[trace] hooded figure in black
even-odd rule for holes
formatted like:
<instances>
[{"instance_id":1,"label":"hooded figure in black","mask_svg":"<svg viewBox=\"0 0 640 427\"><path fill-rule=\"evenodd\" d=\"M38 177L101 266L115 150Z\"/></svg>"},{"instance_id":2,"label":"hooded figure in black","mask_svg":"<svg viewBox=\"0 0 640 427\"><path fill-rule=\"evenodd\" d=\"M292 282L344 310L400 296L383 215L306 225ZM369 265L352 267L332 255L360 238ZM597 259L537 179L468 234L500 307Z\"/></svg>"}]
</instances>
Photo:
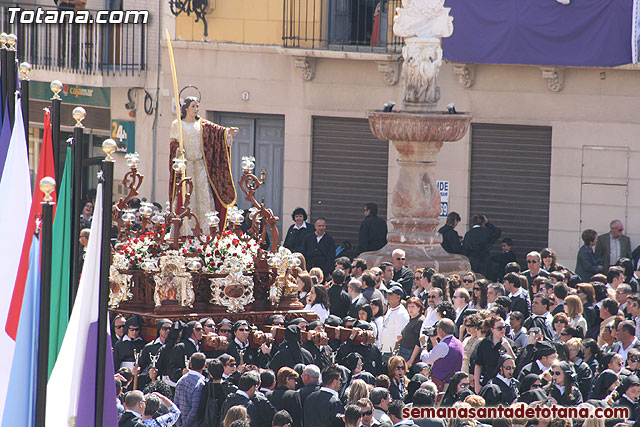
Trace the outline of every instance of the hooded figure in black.
<instances>
[{"instance_id":1,"label":"hooded figure in black","mask_svg":"<svg viewBox=\"0 0 640 427\"><path fill-rule=\"evenodd\" d=\"M288 325L285 331L285 339L281 344L280 349L273 357L270 364L270 369L277 373L281 367L287 366L292 367L299 363L305 364L306 365L314 363L313 357L309 351L302 347L300 329L297 325Z\"/></svg>"},{"instance_id":2,"label":"hooded figure in black","mask_svg":"<svg viewBox=\"0 0 640 427\"><path fill-rule=\"evenodd\" d=\"M134 351L140 353L145 346L145 342L140 336L142 321L139 315L135 315L126 320L124 336L121 340L117 342L114 348L114 365L116 372L119 368L124 367L133 368L135 361ZM137 334L135 331L137 328Z\"/></svg>"},{"instance_id":3,"label":"hooded figure in black","mask_svg":"<svg viewBox=\"0 0 640 427\"><path fill-rule=\"evenodd\" d=\"M505 406L510 406L518 397L518 392L519 384L518 380L513 377L513 369L508 369L515 366L514 363L505 363L509 361L514 361L513 357L507 354L501 354L497 366L498 368L497 375L489 380L488 385L492 384L498 387L500 392L497 398L499 403L503 404ZM486 386L478 393L481 395Z\"/></svg>"},{"instance_id":4,"label":"hooded figure in black","mask_svg":"<svg viewBox=\"0 0 640 427\"><path fill-rule=\"evenodd\" d=\"M609 369L606 369L594 379L593 385L589 399L604 400L610 393L611 395L611 390L609 390L616 381L618 381L618 375L613 371Z\"/></svg>"},{"instance_id":5,"label":"hooded figure in black","mask_svg":"<svg viewBox=\"0 0 640 427\"><path fill-rule=\"evenodd\" d=\"M582 396L576 384L576 374L569 362L563 361L553 364L551 369L552 377L553 379L546 389L550 399L554 399L559 406L574 407L583 402ZM562 386L560 384L562 376L564 378ZM561 372L563 375L557 375L556 372Z\"/></svg>"},{"instance_id":6,"label":"hooded figure in black","mask_svg":"<svg viewBox=\"0 0 640 427\"><path fill-rule=\"evenodd\" d=\"M168 375L172 381L176 383L183 376L183 370L187 367L184 360L188 361L193 354L200 351L200 342L195 340L192 336L194 332L194 328L197 326L201 329L202 327L198 321L191 321L187 323L182 332L182 340L174 346L171 351Z\"/></svg>"},{"instance_id":7,"label":"hooded figure in black","mask_svg":"<svg viewBox=\"0 0 640 427\"><path fill-rule=\"evenodd\" d=\"M161 337L161 331L164 332L163 336L167 336L167 331L162 330L163 326L170 329L173 325L172 321L166 318L158 321L157 324L157 328L156 339L146 344L142 351L141 355L139 359L140 375L138 382L138 389L143 390L150 380L148 373L150 367L154 366L157 370L158 364L156 359L154 364L151 359L152 357L157 357L163 345L165 345L168 339L163 341Z\"/></svg>"},{"instance_id":8,"label":"hooded figure in black","mask_svg":"<svg viewBox=\"0 0 640 427\"><path fill-rule=\"evenodd\" d=\"M364 370L376 376L383 373L382 356L378 347L372 344L368 344L366 345L361 343L356 345L351 336L340 347L336 359L338 363L343 364L346 357L351 353L355 352L360 354L363 358ZM368 322L356 321L353 327L365 330L373 331L373 327Z\"/></svg>"},{"instance_id":9,"label":"hooded figure in black","mask_svg":"<svg viewBox=\"0 0 640 427\"><path fill-rule=\"evenodd\" d=\"M523 377L520 383L519 392L520 396L518 399L519 402L524 402L529 404L535 401L547 401L548 397L546 392L541 386L541 382L538 374L529 373ZM534 386L535 383L538 386Z\"/></svg>"},{"instance_id":10,"label":"hooded figure in black","mask_svg":"<svg viewBox=\"0 0 640 427\"><path fill-rule=\"evenodd\" d=\"M319 347L311 340L306 340L302 347L309 351L312 356L314 361L313 364L319 367L321 371L332 364L331 356L332 352L331 348L327 345L323 345ZM319 321L315 321L308 324L307 329L308 331L312 331L317 327L322 325Z\"/></svg>"},{"instance_id":11,"label":"hooded figure in black","mask_svg":"<svg viewBox=\"0 0 640 427\"><path fill-rule=\"evenodd\" d=\"M176 343L180 341L182 332L185 326L184 322L177 320L172 326L166 343L159 349L159 357L157 363L157 367L159 371L159 376L169 376L169 369L171 352Z\"/></svg>"},{"instance_id":12,"label":"hooded figure in black","mask_svg":"<svg viewBox=\"0 0 640 427\"><path fill-rule=\"evenodd\" d=\"M619 395L618 399L614 402L614 407L625 407L630 411L627 420L634 422L640 417L640 408L638 402L633 400L627 393L631 387L640 387L640 379L635 375L633 374L625 377L620 386L617 390Z\"/></svg>"}]
</instances>

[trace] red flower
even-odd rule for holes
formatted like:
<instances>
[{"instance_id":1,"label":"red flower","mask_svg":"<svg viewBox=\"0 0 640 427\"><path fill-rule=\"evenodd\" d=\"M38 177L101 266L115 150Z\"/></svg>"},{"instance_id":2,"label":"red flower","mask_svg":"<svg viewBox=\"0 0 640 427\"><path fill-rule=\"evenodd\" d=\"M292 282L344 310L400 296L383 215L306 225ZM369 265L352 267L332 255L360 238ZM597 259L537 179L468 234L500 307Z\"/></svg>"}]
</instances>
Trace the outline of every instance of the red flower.
<instances>
[{"instance_id":1,"label":"red flower","mask_svg":"<svg viewBox=\"0 0 640 427\"><path fill-rule=\"evenodd\" d=\"M199 253L203 253L203 249L201 248L199 248L198 251Z\"/></svg>"},{"instance_id":2,"label":"red flower","mask_svg":"<svg viewBox=\"0 0 640 427\"><path fill-rule=\"evenodd\" d=\"M183 254L186 254L187 252L187 250L183 248L182 251Z\"/></svg>"},{"instance_id":3,"label":"red flower","mask_svg":"<svg viewBox=\"0 0 640 427\"><path fill-rule=\"evenodd\" d=\"M134 245L135 244L139 243L139 241L136 237L133 241Z\"/></svg>"},{"instance_id":4,"label":"red flower","mask_svg":"<svg viewBox=\"0 0 640 427\"><path fill-rule=\"evenodd\" d=\"M234 246L239 246L237 245L241 242L237 239L233 239L232 242Z\"/></svg>"}]
</instances>

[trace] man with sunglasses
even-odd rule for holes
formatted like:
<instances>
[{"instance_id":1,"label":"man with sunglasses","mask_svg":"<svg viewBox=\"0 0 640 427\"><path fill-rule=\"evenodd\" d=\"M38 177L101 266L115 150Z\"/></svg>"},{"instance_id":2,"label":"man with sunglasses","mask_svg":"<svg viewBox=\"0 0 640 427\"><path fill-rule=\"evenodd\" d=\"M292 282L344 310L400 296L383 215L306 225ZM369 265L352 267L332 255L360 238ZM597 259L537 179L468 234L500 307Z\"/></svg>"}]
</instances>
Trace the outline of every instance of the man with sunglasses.
<instances>
[{"instance_id":1,"label":"man with sunglasses","mask_svg":"<svg viewBox=\"0 0 640 427\"><path fill-rule=\"evenodd\" d=\"M497 375L489 380L488 385L493 384L499 387L501 392L499 397L502 404L509 407L518 397L519 381L513 377L515 366L515 362L514 358L507 354L502 354L498 362L498 371Z\"/></svg>"},{"instance_id":2,"label":"man with sunglasses","mask_svg":"<svg viewBox=\"0 0 640 427\"><path fill-rule=\"evenodd\" d=\"M406 266L406 253L401 249L395 249L392 253L393 275L393 281L398 282L403 289L405 296L409 297L413 289L414 281L414 272Z\"/></svg>"},{"instance_id":3,"label":"man with sunglasses","mask_svg":"<svg viewBox=\"0 0 640 427\"><path fill-rule=\"evenodd\" d=\"M244 320L239 320L234 324L232 329L233 333L233 338L229 343L226 353L235 358L239 365L251 365L259 367L266 368L271 359L270 355L271 347L264 344L260 347L260 350L250 347L249 337L250 333L250 327L248 321Z\"/></svg>"},{"instance_id":4,"label":"man with sunglasses","mask_svg":"<svg viewBox=\"0 0 640 427\"><path fill-rule=\"evenodd\" d=\"M368 427L372 427L378 425L375 421L373 417L373 405L370 399L366 398L362 398L356 401L356 405L360 408L362 417L361 422L361 426Z\"/></svg>"},{"instance_id":5,"label":"man with sunglasses","mask_svg":"<svg viewBox=\"0 0 640 427\"><path fill-rule=\"evenodd\" d=\"M607 271L608 267L615 264L620 258L631 258L631 249L630 238L623 234L624 226L620 220L613 220L610 224L610 232L597 237L596 245L594 251L596 256L602 260L604 271Z\"/></svg>"},{"instance_id":6,"label":"man with sunglasses","mask_svg":"<svg viewBox=\"0 0 640 427\"><path fill-rule=\"evenodd\" d=\"M141 352L146 343L140 336L140 332L142 321L138 315L135 315L128 319L125 324L125 334L121 340L117 342L114 348L114 366L116 371L123 366L133 370L135 363L135 352Z\"/></svg>"},{"instance_id":7,"label":"man with sunglasses","mask_svg":"<svg viewBox=\"0 0 640 427\"><path fill-rule=\"evenodd\" d=\"M157 330L156 339L145 345L139 359L139 365L141 372L138 381L138 388L142 390L150 382L157 377L158 371L155 365L151 360L152 355L155 358L159 353L161 348L167 341L173 322L168 319L162 319L157 322Z\"/></svg>"},{"instance_id":8,"label":"man with sunglasses","mask_svg":"<svg viewBox=\"0 0 640 427\"><path fill-rule=\"evenodd\" d=\"M112 344L114 347L116 342L120 341L123 338L126 319L123 315L118 314L114 319L113 323Z\"/></svg>"},{"instance_id":9,"label":"man with sunglasses","mask_svg":"<svg viewBox=\"0 0 640 427\"><path fill-rule=\"evenodd\" d=\"M549 278L549 273L542 268L541 260L541 256L539 252L535 251L532 251L527 254L526 260L528 269L521 273L527 278L530 289L533 285L533 281L538 277L542 277Z\"/></svg>"}]
</instances>

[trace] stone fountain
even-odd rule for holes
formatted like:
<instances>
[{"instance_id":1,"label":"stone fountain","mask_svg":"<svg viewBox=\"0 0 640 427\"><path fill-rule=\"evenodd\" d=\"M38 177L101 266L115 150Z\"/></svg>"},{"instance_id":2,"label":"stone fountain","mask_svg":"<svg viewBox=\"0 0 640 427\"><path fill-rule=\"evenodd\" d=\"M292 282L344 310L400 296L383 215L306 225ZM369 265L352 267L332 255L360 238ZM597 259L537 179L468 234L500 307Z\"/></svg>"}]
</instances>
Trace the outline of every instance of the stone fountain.
<instances>
[{"instance_id":1,"label":"stone fountain","mask_svg":"<svg viewBox=\"0 0 640 427\"><path fill-rule=\"evenodd\" d=\"M378 265L383 261L390 261L392 251L398 247L406 252L407 264L410 268L431 267L442 273L462 272L471 270L467 257L446 253L441 246L442 239L437 230L440 223L438 217L441 211L440 196L435 180L436 158L444 143L459 141L467 132L471 118L470 114L453 114L435 111L441 94L435 80L442 62L441 38L450 36L453 31L453 19L449 14L450 8L444 8L444 0L403 0L403 8L398 8L394 21L394 33L404 38L403 56L404 60L402 75L404 87L403 111L395 112L369 111L368 115L371 131L377 138L392 141L398 152L399 175L393 190L388 244L380 250L361 254L369 265Z\"/></svg>"}]
</instances>

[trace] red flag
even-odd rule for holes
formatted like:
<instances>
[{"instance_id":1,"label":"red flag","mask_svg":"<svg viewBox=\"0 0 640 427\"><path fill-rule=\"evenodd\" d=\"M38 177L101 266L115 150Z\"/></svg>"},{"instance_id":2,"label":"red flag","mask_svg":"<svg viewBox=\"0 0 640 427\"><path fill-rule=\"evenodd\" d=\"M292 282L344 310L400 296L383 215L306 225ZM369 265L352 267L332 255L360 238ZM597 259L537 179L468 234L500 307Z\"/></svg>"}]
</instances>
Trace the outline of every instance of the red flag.
<instances>
[{"instance_id":1,"label":"red flag","mask_svg":"<svg viewBox=\"0 0 640 427\"><path fill-rule=\"evenodd\" d=\"M13 293L10 305L6 327L6 333L15 340L17 335L18 326L27 276L29 268L29 254L31 242L42 214L42 210L41 203L44 196L43 192L39 189L39 181L45 177L55 177L55 170L53 156L52 139L50 121L50 113L48 109L45 109L44 116L44 131L37 176L34 187L33 195L26 232L21 254L20 262ZM55 203L56 197L55 190L51 195ZM55 214L55 204L54 206L54 216Z\"/></svg>"}]
</instances>

